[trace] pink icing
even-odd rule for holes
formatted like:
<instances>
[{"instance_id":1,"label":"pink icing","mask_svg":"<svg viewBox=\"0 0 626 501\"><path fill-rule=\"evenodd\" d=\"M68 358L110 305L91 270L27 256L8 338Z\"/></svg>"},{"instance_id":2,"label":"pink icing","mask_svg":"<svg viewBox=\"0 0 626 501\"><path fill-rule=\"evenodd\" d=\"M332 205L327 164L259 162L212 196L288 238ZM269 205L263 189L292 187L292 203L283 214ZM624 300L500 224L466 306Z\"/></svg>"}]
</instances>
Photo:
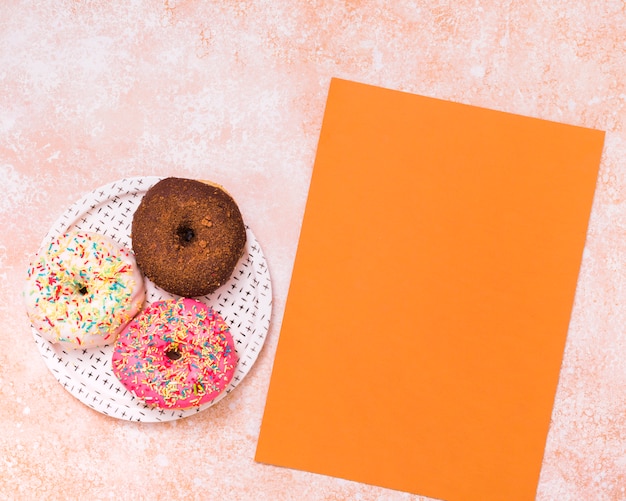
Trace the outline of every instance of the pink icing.
<instances>
[{"instance_id":1,"label":"pink icing","mask_svg":"<svg viewBox=\"0 0 626 501\"><path fill-rule=\"evenodd\" d=\"M223 392L232 379L238 360L228 325L216 311L197 300L186 298L175 300L160 301L150 305L130 322L116 341L112 358L113 372L125 387L148 405L162 408L183 409L198 406L211 401Z\"/></svg>"}]
</instances>

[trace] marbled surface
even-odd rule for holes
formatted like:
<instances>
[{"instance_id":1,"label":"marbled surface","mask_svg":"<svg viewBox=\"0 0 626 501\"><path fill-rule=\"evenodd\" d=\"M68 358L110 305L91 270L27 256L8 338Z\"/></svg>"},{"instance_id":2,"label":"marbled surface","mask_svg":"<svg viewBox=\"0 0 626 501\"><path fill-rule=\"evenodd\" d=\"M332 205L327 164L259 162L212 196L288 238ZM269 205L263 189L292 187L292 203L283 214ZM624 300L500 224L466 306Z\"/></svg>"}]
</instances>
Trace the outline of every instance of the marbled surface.
<instances>
[{"instance_id":1,"label":"marbled surface","mask_svg":"<svg viewBox=\"0 0 626 501\"><path fill-rule=\"evenodd\" d=\"M605 130L606 141L561 376L537 494L539 500L626 500L626 284L626 3L622 0L584 1L548 0L371 1L146 1L15 1L0 4L0 427L0 499L164 499L319 500L414 500L422 497L324 476L259 464L253 459L291 274L329 81L334 76L449 100ZM168 424L141 424L111 419L90 409L68 394L45 367L34 343L20 297L27 265L50 226L71 203L96 187L126 176L165 175L213 179L231 191L265 252L273 279L274 307L269 336L256 365L236 391L204 413Z\"/></svg>"}]
</instances>

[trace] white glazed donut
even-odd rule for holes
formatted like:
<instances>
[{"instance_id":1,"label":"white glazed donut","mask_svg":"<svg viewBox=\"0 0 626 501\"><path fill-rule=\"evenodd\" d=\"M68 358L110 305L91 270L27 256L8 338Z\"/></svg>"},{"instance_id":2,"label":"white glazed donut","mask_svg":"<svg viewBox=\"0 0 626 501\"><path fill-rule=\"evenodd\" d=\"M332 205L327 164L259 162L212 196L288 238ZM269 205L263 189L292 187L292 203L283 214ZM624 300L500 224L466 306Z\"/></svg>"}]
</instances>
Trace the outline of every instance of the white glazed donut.
<instances>
[{"instance_id":1,"label":"white glazed donut","mask_svg":"<svg viewBox=\"0 0 626 501\"><path fill-rule=\"evenodd\" d=\"M28 316L32 324L44 338L53 343L59 343L65 348L89 348L113 343L118 334L142 307L145 299L145 287L142 275L131 252L105 236L86 232L73 232L59 237L39 251L28 270L27 284L24 294Z\"/></svg>"}]
</instances>

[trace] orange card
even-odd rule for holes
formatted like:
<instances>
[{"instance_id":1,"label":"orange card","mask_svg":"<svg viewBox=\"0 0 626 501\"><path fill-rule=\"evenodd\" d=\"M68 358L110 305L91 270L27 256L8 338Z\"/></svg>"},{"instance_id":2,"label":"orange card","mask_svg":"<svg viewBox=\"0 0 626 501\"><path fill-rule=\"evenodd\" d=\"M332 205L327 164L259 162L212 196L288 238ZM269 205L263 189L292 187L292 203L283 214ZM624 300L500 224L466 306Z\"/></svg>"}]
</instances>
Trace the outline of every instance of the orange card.
<instances>
[{"instance_id":1,"label":"orange card","mask_svg":"<svg viewBox=\"0 0 626 501\"><path fill-rule=\"evenodd\" d=\"M297 253L255 460L453 501L533 500L536 492L580 266L604 138L602 132L334 79L331 84Z\"/></svg>"}]
</instances>

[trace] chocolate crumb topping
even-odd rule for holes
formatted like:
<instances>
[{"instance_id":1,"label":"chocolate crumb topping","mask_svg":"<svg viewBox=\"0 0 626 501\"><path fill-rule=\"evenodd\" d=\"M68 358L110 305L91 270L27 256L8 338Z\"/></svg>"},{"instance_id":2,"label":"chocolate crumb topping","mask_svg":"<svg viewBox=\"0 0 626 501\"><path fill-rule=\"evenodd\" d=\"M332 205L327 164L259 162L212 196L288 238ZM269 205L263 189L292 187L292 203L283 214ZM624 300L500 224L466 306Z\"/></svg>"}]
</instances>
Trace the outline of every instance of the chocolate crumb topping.
<instances>
[{"instance_id":1,"label":"chocolate crumb topping","mask_svg":"<svg viewBox=\"0 0 626 501\"><path fill-rule=\"evenodd\" d=\"M166 178L155 184L146 194L134 214L131 231L132 245L137 263L147 278L166 291L185 297L195 297L209 294L228 280L244 251L246 240L246 230L240 211L231 196L220 187L194 180L178 178Z\"/></svg>"}]
</instances>

